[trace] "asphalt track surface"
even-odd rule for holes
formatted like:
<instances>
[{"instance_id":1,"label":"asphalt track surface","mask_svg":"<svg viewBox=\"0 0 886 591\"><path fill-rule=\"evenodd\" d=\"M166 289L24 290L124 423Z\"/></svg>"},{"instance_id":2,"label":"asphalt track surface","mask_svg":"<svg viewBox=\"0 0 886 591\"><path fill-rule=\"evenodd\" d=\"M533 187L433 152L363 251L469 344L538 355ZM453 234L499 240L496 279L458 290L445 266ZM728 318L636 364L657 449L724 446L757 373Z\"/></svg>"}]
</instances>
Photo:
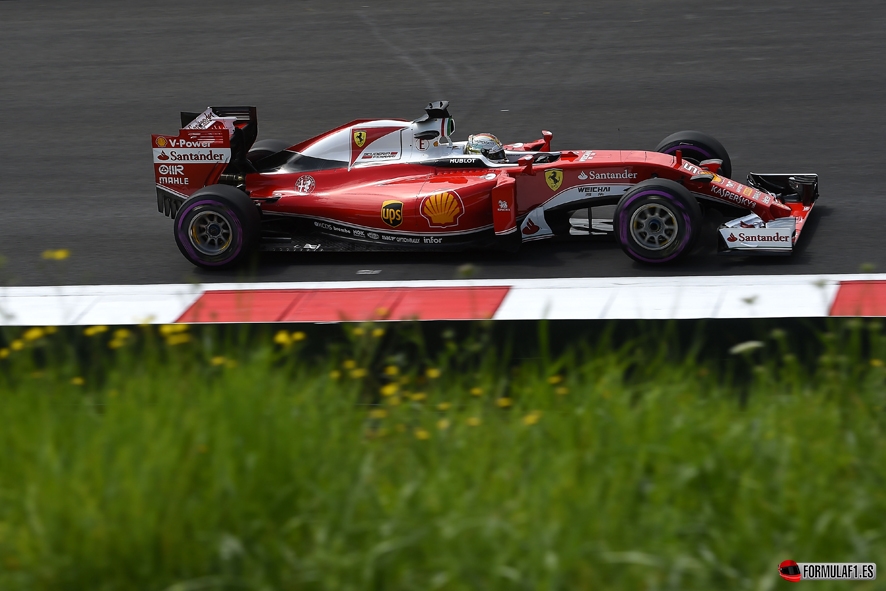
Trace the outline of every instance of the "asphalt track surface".
<instances>
[{"instance_id":1,"label":"asphalt track surface","mask_svg":"<svg viewBox=\"0 0 886 591\"><path fill-rule=\"evenodd\" d=\"M0 100L2 104L0 252L6 259L0 278L5 285L111 284L252 281L452 279L464 263L473 263L476 278L525 278L618 276L853 273L866 263L885 271L883 177L886 131L886 3L876 0L841 3L823 0L712 2L706 0L561 2L293 1L254 2L154 0L150 2L0 0ZM732 155L737 179L749 172L819 172L822 196L792 258L728 258L714 255L712 245L675 266L649 267L632 262L614 243L546 243L529 245L517 254L266 254L252 271L198 271L181 256L174 244L171 221L156 211L149 134L177 132L179 110L199 111L208 105L251 104L259 108L260 137L298 141L358 117L418 117L427 101L449 99L460 139L473 132L491 131L507 142L535 140L543 127L554 132L554 149L652 149L661 138L679 129L699 129L720 138ZM70 249L68 261L42 261L44 249Z\"/></svg>"}]
</instances>

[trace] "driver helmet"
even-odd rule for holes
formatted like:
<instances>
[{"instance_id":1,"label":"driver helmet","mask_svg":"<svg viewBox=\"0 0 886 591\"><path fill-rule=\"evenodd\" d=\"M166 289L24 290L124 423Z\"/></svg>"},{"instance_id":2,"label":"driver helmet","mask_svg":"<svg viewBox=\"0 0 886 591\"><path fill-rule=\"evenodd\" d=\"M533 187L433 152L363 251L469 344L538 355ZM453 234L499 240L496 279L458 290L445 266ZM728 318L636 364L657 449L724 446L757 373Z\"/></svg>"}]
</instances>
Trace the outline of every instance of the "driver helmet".
<instances>
[{"instance_id":1,"label":"driver helmet","mask_svg":"<svg viewBox=\"0 0 886 591\"><path fill-rule=\"evenodd\" d=\"M489 160L493 162L500 163L507 162L507 158L501 142L493 135L489 133L481 133L469 136L465 148L465 154L480 154L484 156Z\"/></svg>"}]
</instances>

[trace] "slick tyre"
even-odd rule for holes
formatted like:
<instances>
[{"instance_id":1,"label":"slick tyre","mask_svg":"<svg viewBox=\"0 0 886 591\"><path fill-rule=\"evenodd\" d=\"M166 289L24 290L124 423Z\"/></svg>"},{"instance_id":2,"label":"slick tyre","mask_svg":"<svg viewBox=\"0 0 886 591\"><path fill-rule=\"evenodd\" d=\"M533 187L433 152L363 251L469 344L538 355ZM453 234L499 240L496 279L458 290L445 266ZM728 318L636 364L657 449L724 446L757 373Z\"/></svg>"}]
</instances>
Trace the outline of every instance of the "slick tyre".
<instances>
[{"instance_id":1,"label":"slick tyre","mask_svg":"<svg viewBox=\"0 0 886 591\"><path fill-rule=\"evenodd\" d=\"M280 152L293 145L282 140L269 139L261 140L254 143L247 153L247 160L253 164L267 157Z\"/></svg>"},{"instance_id":2,"label":"slick tyre","mask_svg":"<svg viewBox=\"0 0 886 591\"><path fill-rule=\"evenodd\" d=\"M675 156L677 149L681 151L682 157L696 164L704 160L717 159L722 160L722 164L718 172L721 175L731 179L732 169L731 160L727 151L719 141L709 135L696 131L681 131L670 135L660 142L654 151Z\"/></svg>"},{"instance_id":3,"label":"slick tyre","mask_svg":"<svg viewBox=\"0 0 886 591\"><path fill-rule=\"evenodd\" d=\"M242 262L255 249L260 233L260 213L252 201L243 191L231 186L215 185L198 190L182 204L174 220L174 236L179 249L188 260L199 267L217 269L234 266Z\"/></svg>"},{"instance_id":4,"label":"slick tyre","mask_svg":"<svg viewBox=\"0 0 886 591\"><path fill-rule=\"evenodd\" d=\"M616 208L614 219L617 240L625 253L635 260L643 263L656 264L672 262L691 251L700 234L703 217L699 204L686 188L676 182L665 179L654 178L639 183L623 195Z\"/></svg>"}]
</instances>

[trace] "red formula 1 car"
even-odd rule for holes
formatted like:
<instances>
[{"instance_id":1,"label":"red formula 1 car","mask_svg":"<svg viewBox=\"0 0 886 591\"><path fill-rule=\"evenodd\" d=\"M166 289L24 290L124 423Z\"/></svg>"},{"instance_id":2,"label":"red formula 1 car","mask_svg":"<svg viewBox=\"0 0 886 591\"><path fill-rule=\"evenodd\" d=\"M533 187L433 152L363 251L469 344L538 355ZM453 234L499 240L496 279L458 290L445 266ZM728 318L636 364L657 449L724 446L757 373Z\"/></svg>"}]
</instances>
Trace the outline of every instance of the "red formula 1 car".
<instances>
[{"instance_id":1,"label":"red formula 1 car","mask_svg":"<svg viewBox=\"0 0 886 591\"><path fill-rule=\"evenodd\" d=\"M453 141L454 124L445 101L428 104L425 115L415 120L357 120L295 145L274 140L256 141L257 123L255 107L214 107L199 113L183 113L179 135L152 135L152 145L159 211L174 219L174 238L184 256L198 266L216 268L235 264L254 251L456 250L472 248L516 249L524 242L553 238L582 239L611 234L631 258L646 263L666 263L688 253L700 234L704 207L722 208L738 217L718 228L722 253L790 254L818 196L818 177L813 174L749 174L746 184L730 179L732 162L720 142L699 132L678 132L666 138L654 151L594 150L551 151L551 132L531 143L502 145L491 134L477 134L462 142ZM595 208L616 205L608 219L594 218Z\"/></svg>"}]
</instances>

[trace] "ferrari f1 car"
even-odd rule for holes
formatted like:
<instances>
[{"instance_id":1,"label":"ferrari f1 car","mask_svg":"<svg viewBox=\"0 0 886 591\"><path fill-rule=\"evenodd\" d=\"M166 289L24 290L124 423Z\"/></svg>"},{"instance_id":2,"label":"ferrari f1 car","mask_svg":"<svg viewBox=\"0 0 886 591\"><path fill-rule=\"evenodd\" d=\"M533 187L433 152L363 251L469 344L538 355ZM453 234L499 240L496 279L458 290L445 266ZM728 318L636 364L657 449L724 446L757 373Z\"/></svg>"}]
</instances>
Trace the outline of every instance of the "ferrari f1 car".
<instances>
[{"instance_id":1,"label":"ferrari f1 car","mask_svg":"<svg viewBox=\"0 0 886 591\"><path fill-rule=\"evenodd\" d=\"M211 107L200 113L181 113L182 127L177 135L152 135L153 158L159 211L174 219L174 238L183 255L197 266L212 268L234 265L254 251L452 250L486 248L516 250L522 243L553 238L578 240L613 235L628 256L643 263L669 263L690 252L700 235L704 208L723 208L735 217L718 228L720 252L735 254L790 254L818 197L818 177L814 174L749 174L745 183L731 179L732 165L725 148L712 137L693 131L678 132L664 139L654 151L608 150L552 150L550 131L534 142L501 145L492 135L471 136L467 142L453 140L455 125L445 100L429 104L419 119L356 120L297 144L272 140L256 141L258 129L255 107ZM609 218L594 218L595 208L616 205Z\"/></svg>"}]
</instances>

